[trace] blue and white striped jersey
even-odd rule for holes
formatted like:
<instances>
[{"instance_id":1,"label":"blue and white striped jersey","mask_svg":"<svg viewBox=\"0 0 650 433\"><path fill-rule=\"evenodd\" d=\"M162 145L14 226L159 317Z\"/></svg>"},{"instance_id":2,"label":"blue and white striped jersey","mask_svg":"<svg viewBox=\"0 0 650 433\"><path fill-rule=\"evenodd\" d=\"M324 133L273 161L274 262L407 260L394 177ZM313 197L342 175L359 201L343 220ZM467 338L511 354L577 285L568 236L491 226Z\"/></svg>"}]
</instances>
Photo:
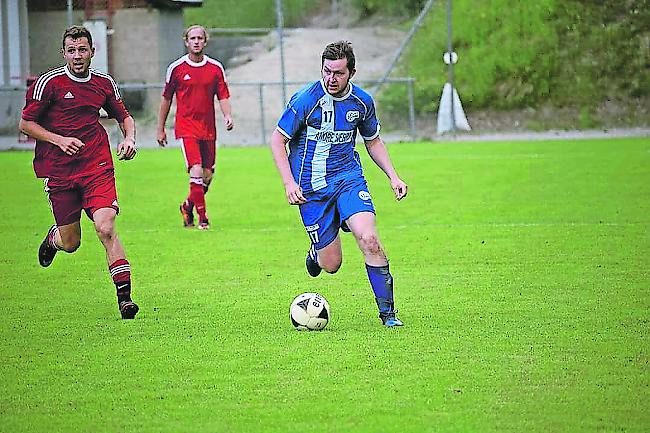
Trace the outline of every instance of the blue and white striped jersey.
<instances>
[{"instance_id":1,"label":"blue and white striped jersey","mask_svg":"<svg viewBox=\"0 0 650 433\"><path fill-rule=\"evenodd\" d=\"M357 131L366 142L379 136L380 127L375 111L374 102L371 96L359 87L351 83L350 90L343 97L335 98L327 92L322 81L316 81L293 95L279 121L277 127L278 131L289 139L289 163L295 180L304 192L317 191L323 189L336 180L363 176L359 155L355 150Z\"/></svg>"}]
</instances>

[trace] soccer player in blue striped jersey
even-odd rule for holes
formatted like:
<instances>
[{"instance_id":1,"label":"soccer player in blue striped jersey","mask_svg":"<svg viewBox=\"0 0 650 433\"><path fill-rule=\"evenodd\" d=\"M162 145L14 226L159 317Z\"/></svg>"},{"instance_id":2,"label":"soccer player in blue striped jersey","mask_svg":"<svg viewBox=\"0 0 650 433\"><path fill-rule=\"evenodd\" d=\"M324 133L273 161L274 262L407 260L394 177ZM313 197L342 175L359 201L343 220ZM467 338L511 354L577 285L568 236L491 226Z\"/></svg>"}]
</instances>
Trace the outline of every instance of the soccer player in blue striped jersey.
<instances>
[{"instance_id":1,"label":"soccer player in blue striped jersey","mask_svg":"<svg viewBox=\"0 0 650 433\"><path fill-rule=\"evenodd\" d=\"M364 140L367 151L373 160L387 175L397 200L406 197L408 188L395 171L380 135L380 125L376 116L373 98L359 87L349 82L356 72L354 52L349 42L339 41L327 45L322 55L321 79L307 86L292 96L272 135L271 146L274 160L283 181L288 203L299 206L301 217L311 243L306 259L307 272L314 277L318 276L323 268L328 273L336 273L342 264L342 253L339 229L352 232L363 255L369 280L374 293L382 322L387 327L401 326L402 322L397 318L393 293L393 280L385 253L379 239L376 228L375 211L355 145L357 134Z\"/></svg>"}]
</instances>

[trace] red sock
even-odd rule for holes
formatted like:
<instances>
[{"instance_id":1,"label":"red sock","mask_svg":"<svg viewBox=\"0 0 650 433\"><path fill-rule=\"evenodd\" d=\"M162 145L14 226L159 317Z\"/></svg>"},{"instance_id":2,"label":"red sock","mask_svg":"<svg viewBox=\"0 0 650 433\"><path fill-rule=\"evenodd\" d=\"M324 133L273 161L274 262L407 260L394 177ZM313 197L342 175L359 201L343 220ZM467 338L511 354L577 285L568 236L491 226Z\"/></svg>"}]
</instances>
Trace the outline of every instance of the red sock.
<instances>
[{"instance_id":1,"label":"red sock","mask_svg":"<svg viewBox=\"0 0 650 433\"><path fill-rule=\"evenodd\" d=\"M205 204L205 195L203 187L203 181L202 177L190 177L190 197L196 208L200 221L206 221L207 219Z\"/></svg>"},{"instance_id":2,"label":"red sock","mask_svg":"<svg viewBox=\"0 0 650 433\"><path fill-rule=\"evenodd\" d=\"M117 291L118 302L125 301L130 301L131 285L131 275L129 262L125 259L119 259L109 265L109 270Z\"/></svg>"}]
</instances>

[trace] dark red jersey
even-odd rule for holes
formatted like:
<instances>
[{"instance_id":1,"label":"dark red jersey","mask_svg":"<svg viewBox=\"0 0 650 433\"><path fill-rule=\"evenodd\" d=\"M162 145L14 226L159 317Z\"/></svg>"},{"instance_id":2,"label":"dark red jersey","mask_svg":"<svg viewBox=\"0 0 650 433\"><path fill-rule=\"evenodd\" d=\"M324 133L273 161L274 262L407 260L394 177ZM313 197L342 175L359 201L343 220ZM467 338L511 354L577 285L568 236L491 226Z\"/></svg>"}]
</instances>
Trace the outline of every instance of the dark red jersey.
<instances>
[{"instance_id":1,"label":"dark red jersey","mask_svg":"<svg viewBox=\"0 0 650 433\"><path fill-rule=\"evenodd\" d=\"M176 93L177 104L175 122L175 138L194 138L204 140L212 140L216 139L214 99L215 94L219 100L228 99L230 95L223 67L221 63L205 55L202 61L197 63L190 60L187 54L169 65L166 76L166 82L163 94L165 98L171 100Z\"/></svg>"},{"instance_id":2,"label":"dark red jersey","mask_svg":"<svg viewBox=\"0 0 650 433\"><path fill-rule=\"evenodd\" d=\"M101 108L120 123L130 115L123 103L117 85L110 75L91 69L87 78L79 78L70 73L66 65L50 71L37 79L29 88L26 95L26 103L22 113L22 119L36 122L47 130L65 137L75 137L85 144L81 150L72 156L66 154L57 146L48 142L37 140L35 149L34 168L37 177L70 178L91 174L99 171L113 168L113 164L108 135L99 121Z\"/></svg>"}]
</instances>

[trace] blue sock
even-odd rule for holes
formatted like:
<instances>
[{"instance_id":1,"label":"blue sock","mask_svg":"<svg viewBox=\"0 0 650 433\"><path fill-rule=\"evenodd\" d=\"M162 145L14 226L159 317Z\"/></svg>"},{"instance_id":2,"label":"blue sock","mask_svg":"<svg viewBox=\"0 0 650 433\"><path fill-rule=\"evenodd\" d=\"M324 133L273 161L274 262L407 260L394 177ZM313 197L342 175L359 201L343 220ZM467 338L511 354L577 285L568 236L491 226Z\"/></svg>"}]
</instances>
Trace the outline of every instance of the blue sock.
<instances>
[{"instance_id":1,"label":"blue sock","mask_svg":"<svg viewBox=\"0 0 650 433\"><path fill-rule=\"evenodd\" d=\"M382 266L373 266L366 264L366 269L370 283L376 298L376 300L380 313L385 313L392 312L394 303L393 298L393 279L390 273L388 265Z\"/></svg>"}]
</instances>

